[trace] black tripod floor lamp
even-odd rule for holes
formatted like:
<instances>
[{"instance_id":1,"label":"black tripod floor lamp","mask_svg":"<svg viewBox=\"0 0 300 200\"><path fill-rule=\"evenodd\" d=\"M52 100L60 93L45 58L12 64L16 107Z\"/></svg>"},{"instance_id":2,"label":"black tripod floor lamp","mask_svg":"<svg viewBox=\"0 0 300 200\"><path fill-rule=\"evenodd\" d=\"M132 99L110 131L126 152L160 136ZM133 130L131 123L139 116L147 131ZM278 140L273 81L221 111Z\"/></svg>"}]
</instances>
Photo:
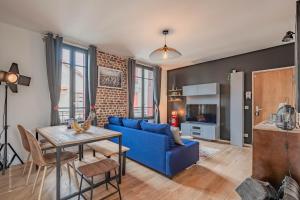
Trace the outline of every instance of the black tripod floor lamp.
<instances>
[{"instance_id":1,"label":"black tripod floor lamp","mask_svg":"<svg viewBox=\"0 0 300 200\"><path fill-rule=\"evenodd\" d=\"M7 99L8 87L13 93L17 93L18 91L17 84L27 86L31 85L30 84L31 78L19 74L18 64L14 63L12 63L12 64L9 71L10 72L0 71L0 86L3 82L4 83L5 89L4 110L3 125L3 130L1 133L4 131L4 142L2 143L0 142L1 143L0 148L0 154L1 154L3 150L3 160L0 161L0 168L2 171L3 176L5 174L5 170L11 165L15 158L19 158L18 159L23 165L23 162L12 146L8 141L7 137L8 131L8 122L7 118L8 114L7 106L8 102ZM13 155L10 161L8 163L8 147L12 151Z\"/></svg>"}]
</instances>

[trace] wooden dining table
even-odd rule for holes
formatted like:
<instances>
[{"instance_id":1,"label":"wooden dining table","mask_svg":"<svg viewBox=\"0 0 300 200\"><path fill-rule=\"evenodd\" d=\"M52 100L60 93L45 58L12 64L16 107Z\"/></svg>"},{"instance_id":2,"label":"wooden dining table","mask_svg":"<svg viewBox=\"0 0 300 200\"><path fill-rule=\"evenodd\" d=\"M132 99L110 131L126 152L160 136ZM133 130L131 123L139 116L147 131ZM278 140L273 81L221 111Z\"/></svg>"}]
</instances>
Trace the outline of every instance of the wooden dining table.
<instances>
[{"instance_id":1,"label":"wooden dining table","mask_svg":"<svg viewBox=\"0 0 300 200\"><path fill-rule=\"evenodd\" d=\"M61 165L60 158L62 149L68 147L75 146L79 146L79 157L81 160L83 153L83 145L89 143L115 138L118 138L119 150L119 155L118 160L119 164L118 175L118 180L121 184L121 168L122 146L122 134L119 132L106 129L94 126L82 133L76 133L73 129L69 129L64 125L60 126L53 126L41 128L36 128L36 134L37 140L39 135L40 135L51 143L56 149L56 200L64 199L69 199L79 195L79 191L73 193L63 197L61 197L61 191L60 193L61 185ZM81 190L83 194L84 193L92 188L89 186ZM98 186L105 183L105 180L94 185L94 187Z\"/></svg>"}]
</instances>

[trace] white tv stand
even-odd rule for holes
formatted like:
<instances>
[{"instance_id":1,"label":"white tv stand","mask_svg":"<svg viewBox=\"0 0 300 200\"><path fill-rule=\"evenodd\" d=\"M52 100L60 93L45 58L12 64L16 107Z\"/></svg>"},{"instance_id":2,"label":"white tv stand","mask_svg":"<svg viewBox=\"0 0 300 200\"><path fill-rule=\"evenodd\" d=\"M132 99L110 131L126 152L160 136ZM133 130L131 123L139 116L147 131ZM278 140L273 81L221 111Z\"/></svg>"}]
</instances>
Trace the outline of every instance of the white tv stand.
<instances>
[{"instance_id":1,"label":"white tv stand","mask_svg":"<svg viewBox=\"0 0 300 200\"><path fill-rule=\"evenodd\" d=\"M216 140L220 139L220 87L219 83L206 83L208 84L191 85L183 86L183 96L186 96L186 104L214 104L217 106L216 115L216 124L211 123L195 122L187 122L181 123L181 130L183 135L188 136L210 140Z\"/></svg>"},{"instance_id":2,"label":"white tv stand","mask_svg":"<svg viewBox=\"0 0 300 200\"><path fill-rule=\"evenodd\" d=\"M217 124L208 123L196 122L183 122L185 123L181 123L181 127L182 135L187 136L191 136L197 138L209 140L216 140L220 139L219 129L219 125L218 127Z\"/></svg>"}]
</instances>

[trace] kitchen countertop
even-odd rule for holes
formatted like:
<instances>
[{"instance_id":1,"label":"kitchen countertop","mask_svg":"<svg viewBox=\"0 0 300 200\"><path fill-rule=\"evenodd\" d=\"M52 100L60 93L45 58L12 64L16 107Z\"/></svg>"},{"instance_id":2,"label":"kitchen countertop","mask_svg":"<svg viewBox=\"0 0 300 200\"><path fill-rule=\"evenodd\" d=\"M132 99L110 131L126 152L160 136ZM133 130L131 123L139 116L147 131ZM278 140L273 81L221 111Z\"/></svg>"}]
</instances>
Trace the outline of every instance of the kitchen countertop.
<instances>
[{"instance_id":1,"label":"kitchen countertop","mask_svg":"<svg viewBox=\"0 0 300 200\"><path fill-rule=\"evenodd\" d=\"M300 133L300 129L298 128L296 128L292 130L283 130L277 127L276 126L274 123L272 123L264 121L265 122L258 123L260 124L255 125L253 129L259 130L274 131L282 132L287 133L285 132L294 133Z\"/></svg>"}]
</instances>

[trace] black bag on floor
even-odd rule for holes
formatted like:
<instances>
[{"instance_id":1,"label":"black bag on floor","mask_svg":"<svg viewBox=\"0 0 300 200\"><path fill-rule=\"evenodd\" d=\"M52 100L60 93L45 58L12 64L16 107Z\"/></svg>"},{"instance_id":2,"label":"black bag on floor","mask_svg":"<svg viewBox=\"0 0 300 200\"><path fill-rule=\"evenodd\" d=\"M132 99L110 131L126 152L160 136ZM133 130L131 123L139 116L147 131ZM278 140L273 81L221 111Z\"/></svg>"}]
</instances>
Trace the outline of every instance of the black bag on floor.
<instances>
[{"instance_id":1,"label":"black bag on floor","mask_svg":"<svg viewBox=\"0 0 300 200\"><path fill-rule=\"evenodd\" d=\"M240 196L242 200L278 200L277 192L276 191L270 183L261 181L251 178L247 178L246 180L239 185L236 189L236 191Z\"/></svg>"},{"instance_id":2,"label":"black bag on floor","mask_svg":"<svg viewBox=\"0 0 300 200\"><path fill-rule=\"evenodd\" d=\"M290 176L286 176L283 181L281 186L278 192L279 198L281 200L299 200L300 198L300 190L299 186L295 180L291 177Z\"/></svg>"}]
</instances>

